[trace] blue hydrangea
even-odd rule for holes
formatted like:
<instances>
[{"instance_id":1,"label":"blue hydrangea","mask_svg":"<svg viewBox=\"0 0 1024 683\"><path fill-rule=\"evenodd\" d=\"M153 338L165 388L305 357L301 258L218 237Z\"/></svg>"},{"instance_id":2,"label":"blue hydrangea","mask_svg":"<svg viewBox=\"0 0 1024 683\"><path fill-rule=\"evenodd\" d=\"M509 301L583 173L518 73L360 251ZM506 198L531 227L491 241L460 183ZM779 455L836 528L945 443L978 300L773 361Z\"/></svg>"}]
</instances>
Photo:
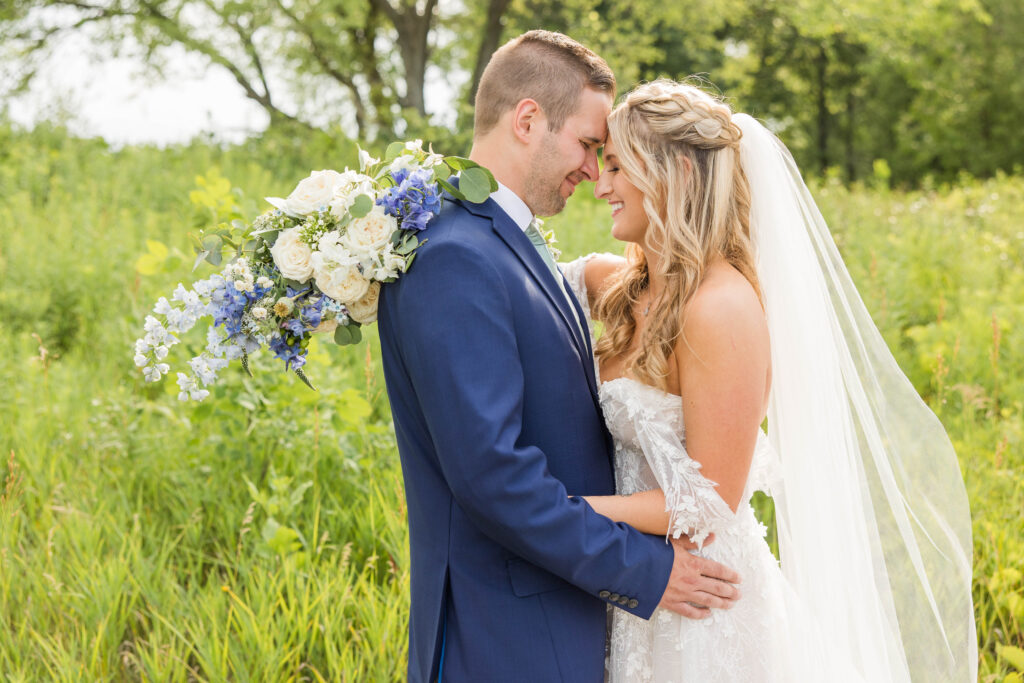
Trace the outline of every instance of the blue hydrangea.
<instances>
[{"instance_id":1,"label":"blue hydrangea","mask_svg":"<svg viewBox=\"0 0 1024 683\"><path fill-rule=\"evenodd\" d=\"M429 222L441 209L441 201L437 184L432 181L432 173L422 168L411 172L407 169L401 169L390 174L396 184L377 200L377 204L383 207L386 213L395 217L399 220L401 228L405 230L420 231L427 227Z\"/></svg>"}]
</instances>

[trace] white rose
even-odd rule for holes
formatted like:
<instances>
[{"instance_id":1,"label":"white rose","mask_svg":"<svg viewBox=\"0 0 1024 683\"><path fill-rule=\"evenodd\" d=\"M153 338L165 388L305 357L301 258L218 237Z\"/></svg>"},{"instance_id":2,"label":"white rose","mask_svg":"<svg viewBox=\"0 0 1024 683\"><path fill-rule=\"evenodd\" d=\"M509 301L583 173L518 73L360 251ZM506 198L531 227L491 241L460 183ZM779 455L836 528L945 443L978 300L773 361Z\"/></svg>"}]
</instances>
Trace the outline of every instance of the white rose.
<instances>
[{"instance_id":1,"label":"white rose","mask_svg":"<svg viewBox=\"0 0 1024 683\"><path fill-rule=\"evenodd\" d=\"M294 227L281 232L271 249L271 254L276 265L284 277L303 283L314 273L311 261L313 251L300 239L300 228Z\"/></svg>"},{"instance_id":2,"label":"white rose","mask_svg":"<svg viewBox=\"0 0 1024 683\"><path fill-rule=\"evenodd\" d=\"M310 176L302 180L284 202L283 207L285 211L296 215L305 216L329 205L333 197L336 186L343 181L342 174L332 170L311 171Z\"/></svg>"},{"instance_id":3,"label":"white rose","mask_svg":"<svg viewBox=\"0 0 1024 683\"><path fill-rule=\"evenodd\" d=\"M365 294L359 299L350 303L346 303L346 306L352 319L361 324L368 324L376 321L377 317L378 302L381 285L379 282L373 282L370 286Z\"/></svg>"},{"instance_id":4,"label":"white rose","mask_svg":"<svg viewBox=\"0 0 1024 683\"><path fill-rule=\"evenodd\" d=\"M376 253L382 250L398 227L397 219L384 211L383 207L377 206L363 218L355 219L349 224L344 238L346 246L353 252L364 253Z\"/></svg>"},{"instance_id":5,"label":"white rose","mask_svg":"<svg viewBox=\"0 0 1024 683\"><path fill-rule=\"evenodd\" d=\"M359 299L366 293L370 285L370 281L365 278L355 266L344 266L319 271L316 275L316 284L323 293L335 300L341 302Z\"/></svg>"}]
</instances>

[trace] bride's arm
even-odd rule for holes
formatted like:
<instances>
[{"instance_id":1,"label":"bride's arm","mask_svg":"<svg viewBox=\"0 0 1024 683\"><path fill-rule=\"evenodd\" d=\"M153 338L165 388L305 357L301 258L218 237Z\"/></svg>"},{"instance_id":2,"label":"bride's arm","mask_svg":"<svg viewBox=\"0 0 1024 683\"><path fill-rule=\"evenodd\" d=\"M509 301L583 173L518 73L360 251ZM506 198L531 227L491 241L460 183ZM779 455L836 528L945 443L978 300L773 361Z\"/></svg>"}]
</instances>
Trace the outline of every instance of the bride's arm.
<instances>
[{"instance_id":1,"label":"bride's arm","mask_svg":"<svg viewBox=\"0 0 1024 683\"><path fill-rule=\"evenodd\" d=\"M664 493L660 488L628 495L590 496L583 497L595 511L617 522L623 522L644 533L664 536L668 532L670 516L666 508Z\"/></svg>"},{"instance_id":2,"label":"bride's arm","mask_svg":"<svg viewBox=\"0 0 1024 683\"><path fill-rule=\"evenodd\" d=\"M589 309L593 313L595 303L603 293L614 277L626 267L627 262L624 257L606 253L592 255L586 262L584 272L584 278L586 287Z\"/></svg>"},{"instance_id":3,"label":"bride's arm","mask_svg":"<svg viewBox=\"0 0 1024 683\"><path fill-rule=\"evenodd\" d=\"M689 455L701 465L700 474L706 479L717 483L716 492L734 513L741 501L766 406L770 377L770 351L766 320L754 290L736 271L731 271L732 277L721 278L711 286L702 286L688 305L681 338L675 350L683 409L686 449Z\"/></svg>"}]
</instances>

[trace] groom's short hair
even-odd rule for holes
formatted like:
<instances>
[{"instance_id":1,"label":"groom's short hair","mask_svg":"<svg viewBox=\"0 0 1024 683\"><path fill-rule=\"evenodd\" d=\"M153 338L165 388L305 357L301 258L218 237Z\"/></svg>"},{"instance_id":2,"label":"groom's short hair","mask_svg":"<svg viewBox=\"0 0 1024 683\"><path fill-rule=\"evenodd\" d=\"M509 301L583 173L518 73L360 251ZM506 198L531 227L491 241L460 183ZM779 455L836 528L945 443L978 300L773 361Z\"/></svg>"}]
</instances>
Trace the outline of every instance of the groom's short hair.
<instances>
[{"instance_id":1,"label":"groom's short hair","mask_svg":"<svg viewBox=\"0 0 1024 683\"><path fill-rule=\"evenodd\" d=\"M495 127L502 115L513 108L524 99L533 99L539 104L548 119L550 131L560 130L565 121L576 109L584 87L589 87L614 97L616 84L614 74L603 59L581 44L561 33L541 30L533 30L518 36L499 48L489 61L481 77L475 100L474 137L485 134Z\"/></svg>"}]
</instances>

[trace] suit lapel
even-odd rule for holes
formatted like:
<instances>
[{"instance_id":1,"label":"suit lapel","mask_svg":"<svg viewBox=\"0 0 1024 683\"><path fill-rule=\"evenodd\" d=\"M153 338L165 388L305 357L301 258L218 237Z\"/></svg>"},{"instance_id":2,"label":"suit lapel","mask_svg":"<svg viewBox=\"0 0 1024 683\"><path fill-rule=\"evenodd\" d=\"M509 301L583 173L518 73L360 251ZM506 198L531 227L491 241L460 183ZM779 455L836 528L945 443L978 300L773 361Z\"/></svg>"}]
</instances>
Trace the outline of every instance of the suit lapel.
<instances>
[{"instance_id":1,"label":"suit lapel","mask_svg":"<svg viewBox=\"0 0 1024 683\"><path fill-rule=\"evenodd\" d=\"M540 287L557 311L568 329L581 358L593 357L587 354L588 346L580 334L582 325L574 307L563 293L540 254L525 234L492 198L481 204L475 204L468 202L461 202L462 206L475 215L491 219L494 231L517 257Z\"/></svg>"},{"instance_id":2,"label":"suit lapel","mask_svg":"<svg viewBox=\"0 0 1024 683\"><path fill-rule=\"evenodd\" d=\"M586 377L592 393L596 398L598 394L596 371L596 360L594 356L589 333L584 336L584 358L593 360L587 367ZM574 313L584 329L587 329L586 317L584 314L581 306L568 283L562 275L569 298L574 309Z\"/></svg>"}]
</instances>

